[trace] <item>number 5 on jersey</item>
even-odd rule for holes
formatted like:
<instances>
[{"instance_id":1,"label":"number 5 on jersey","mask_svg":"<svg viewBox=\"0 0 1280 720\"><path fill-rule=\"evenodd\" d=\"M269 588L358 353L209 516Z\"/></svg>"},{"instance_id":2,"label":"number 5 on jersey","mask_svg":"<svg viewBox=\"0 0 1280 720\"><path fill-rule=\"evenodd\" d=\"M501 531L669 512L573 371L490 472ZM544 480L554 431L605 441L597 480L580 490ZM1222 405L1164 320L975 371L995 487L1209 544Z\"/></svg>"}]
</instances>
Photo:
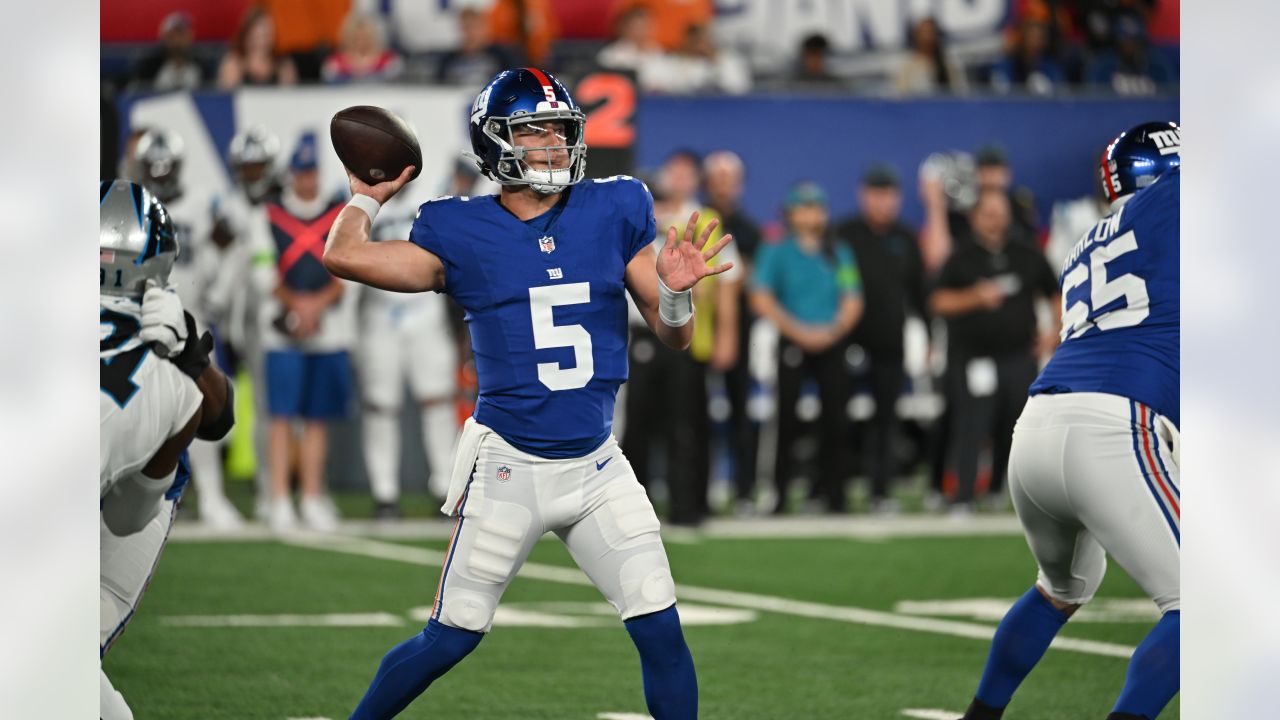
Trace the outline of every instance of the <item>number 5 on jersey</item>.
<instances>
[{"instance_id":1,"label":"number 5 on jersey","mask_svg":"<svg viewBox=\"0 0 1280 720\"><path fill-rule=\"evenodd\" d=\"M558 306L589 303L590 299L590 285L586 282L529 288L530 307L534 344L537 349L571 347L574 352L574 367L564 369L559 362L537 364L539 380L552 391L568 390L585 387L594 374L594 363L590 336L585 328L577 324L559 326L554 324L553 309Z\"/></svg>"}]
</instances>

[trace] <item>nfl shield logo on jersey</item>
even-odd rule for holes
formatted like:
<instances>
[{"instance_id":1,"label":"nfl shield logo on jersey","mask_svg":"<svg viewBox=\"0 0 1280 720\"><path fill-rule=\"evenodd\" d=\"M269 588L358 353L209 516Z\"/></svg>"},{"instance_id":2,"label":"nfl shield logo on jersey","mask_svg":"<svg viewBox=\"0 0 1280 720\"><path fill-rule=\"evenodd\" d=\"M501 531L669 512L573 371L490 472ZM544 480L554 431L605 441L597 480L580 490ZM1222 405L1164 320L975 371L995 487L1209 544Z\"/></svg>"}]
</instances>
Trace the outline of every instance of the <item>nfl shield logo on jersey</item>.
<instances>
[{"instance_id":1,"label":"nfl shield logo on jersey","mask_svg":"<svg viewBox=\"0 0 1280 720\"><path fill-rule=\"evenodd\" d=\"M507 482L511 476L511 468L505 465L499 467L497 471L497 480L503 483Z\"/></svg>"},{"instance_id":2,"label":"nfl shield logo on jersey","mask_svg":"<svg viewBox=\"0 0 1280 720\"><path fill-rule=\"evenodd\" d=\"M550 236L544 236L538 240L540 249L544 253L551 253L555 248L555 244L554 237Z\"/></svg>"}]
</instances>

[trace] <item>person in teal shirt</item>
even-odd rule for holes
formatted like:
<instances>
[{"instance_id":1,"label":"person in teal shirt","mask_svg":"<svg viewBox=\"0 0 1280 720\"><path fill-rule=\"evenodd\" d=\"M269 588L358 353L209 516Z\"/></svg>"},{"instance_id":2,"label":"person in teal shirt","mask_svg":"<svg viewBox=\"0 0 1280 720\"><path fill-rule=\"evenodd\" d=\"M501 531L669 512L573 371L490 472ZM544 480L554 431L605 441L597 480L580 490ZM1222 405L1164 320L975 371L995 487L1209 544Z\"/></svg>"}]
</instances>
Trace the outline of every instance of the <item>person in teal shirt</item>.
<instances>
[{"instance_id":1,"label":"person in teal shirt","mask_svg":"<svg viewBox=\"0 0 1280 720\"><path fill-rule=\"evenodd\" d=\"M784 213L789 235L779 244L760 247L751 283L751 305L757 314L773 323L780 331L778 370L779 429L774 482L779 495L773 513L785 514L793 467L792 450L802 428L796 409L803 383L811 378L818 384L821 412L819 427L818 477L814 479L812 497L824 501L829 512L845 512L850 420L847 410L852 384L844 353L844 340L857 323L863 310L859 269L852 249L830 231L826 192L818 185L807 181L792 188L785 198Z\"/></svg>"}]
</instances>

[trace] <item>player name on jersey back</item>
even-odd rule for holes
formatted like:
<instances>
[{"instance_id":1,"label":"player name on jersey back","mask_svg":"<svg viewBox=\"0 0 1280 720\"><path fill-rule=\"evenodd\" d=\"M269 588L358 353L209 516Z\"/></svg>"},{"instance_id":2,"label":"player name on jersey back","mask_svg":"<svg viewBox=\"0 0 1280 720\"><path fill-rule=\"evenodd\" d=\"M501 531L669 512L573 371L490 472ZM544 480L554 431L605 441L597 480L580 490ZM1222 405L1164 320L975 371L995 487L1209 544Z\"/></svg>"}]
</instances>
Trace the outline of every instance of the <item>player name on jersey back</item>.
<instances>
[{"instance_id":1,"label":"player name on jersey back","mask_svg":"<svg viewBox=\"0 0 1280 720\"><path fill-rule=\"evenodd\" d=\"M1180 170L1174 169L1137 194L1110 216L1103 219L1078 242L1065 261L1061 277L1063 312L1062 344L1031 388L1030 393L1102 392L1126 397L1147 405L1177 425L1179 421L1180 316L1179 263Z\"/></svg>"},{"instance_id":2,"label":"player name on jersey back","mask_svg":"<svg viewBox=\"0 0 1280 720\"><path fill-rule=\"evenodd\" d=\"M652 198L644 184L626 175L576 184L555 208L530 221L521 221L504 208L495 196L439 199L422 204L409 239L439 257L445 266L445 291L465 309L480 390L474 417L519 449L544 458L584 457L610 435L617 389L627 376L627 312L625 267L655 236Z\"/></svg>"}]
</instances>

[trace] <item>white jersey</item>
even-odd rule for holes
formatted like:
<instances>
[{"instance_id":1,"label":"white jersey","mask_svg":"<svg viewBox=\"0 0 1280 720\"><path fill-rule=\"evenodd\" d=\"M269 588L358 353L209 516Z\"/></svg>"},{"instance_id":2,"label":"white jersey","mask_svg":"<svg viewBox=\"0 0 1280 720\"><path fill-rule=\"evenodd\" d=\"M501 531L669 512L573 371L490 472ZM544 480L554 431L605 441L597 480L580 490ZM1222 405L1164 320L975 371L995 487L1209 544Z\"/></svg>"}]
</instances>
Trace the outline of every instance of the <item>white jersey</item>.
<instances>
[{"instance_id":1,"label":"white jersey","mask_svg":"<svg viewBox=\"0 0 1280 720\"><path fill-rule=\"evenodd\" d=\"M210 238L212 226L209 208L189 194L185 194L177 199L164 204L173 221L179 247L179 253L170 276L170 282L175 288L184 307L198 317L203 315L204 296L218 270L221 254Z\"/></svg>"},{"instance_id":2,"label":"white jersey","mask_svg":"<svg viewBox=\"0 0 1280 720\"><path fill-rule=\"evenodd\" d=\"M155 355L138 338L140 306L135 302L118 298L101 298L100 315L100 497L104 496L117 480L144 467L167 439L178 433L190 420L202 402L202 395L195 382L171 363Z\"/></svg>"}]
</instances>

